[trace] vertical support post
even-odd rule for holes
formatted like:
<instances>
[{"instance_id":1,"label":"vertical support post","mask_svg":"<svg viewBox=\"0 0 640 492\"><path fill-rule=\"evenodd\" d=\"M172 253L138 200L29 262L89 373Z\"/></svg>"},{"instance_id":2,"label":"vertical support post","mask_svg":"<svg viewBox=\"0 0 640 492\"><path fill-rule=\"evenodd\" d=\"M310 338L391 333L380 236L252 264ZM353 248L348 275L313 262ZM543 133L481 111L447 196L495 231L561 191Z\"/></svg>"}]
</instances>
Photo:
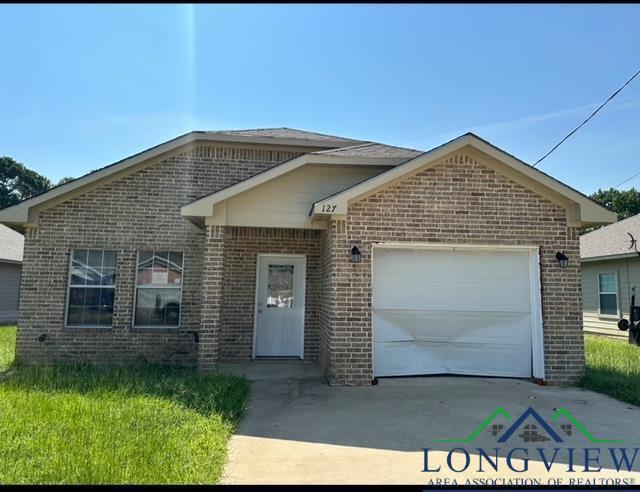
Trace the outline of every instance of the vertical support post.
<instances>
[{"instance_id":1,"label":"vertical support post","mask_svg":"<svg viewBox=\"0 0 640 492\"><path fill-rule=\"evenodd\" d=\"M224 250L225 228L221 226L208 225L205 239L202 290L201 324L199 334L198 359L198 369L203 372L210 372L215 369L219 358L219 342L221 327L221 312L224 266Z\"/></svg>"}]
</instances>

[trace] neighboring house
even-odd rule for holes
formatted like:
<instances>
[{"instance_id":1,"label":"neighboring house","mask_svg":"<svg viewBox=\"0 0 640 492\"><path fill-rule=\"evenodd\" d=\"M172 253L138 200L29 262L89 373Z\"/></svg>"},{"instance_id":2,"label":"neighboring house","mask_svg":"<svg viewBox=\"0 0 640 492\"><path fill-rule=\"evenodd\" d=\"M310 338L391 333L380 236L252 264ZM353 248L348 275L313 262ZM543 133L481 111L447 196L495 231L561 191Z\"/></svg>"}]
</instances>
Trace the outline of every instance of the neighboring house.
<instances>
[{"instance_id":1,"label":"neighboring house","mask_svg":"<svg viewBox=\"0 0 640 492\"><path fill-rule=\"evenodd\" d=\"M24 239L23 235L4 225L0 224L0 323L8 323L15 322L18 318L18 306L20 287Z\"/></svg>"},{"instance_id":2,"label":"neighboring house","mask_svg":"<svg viewBox=\"0 0 640 492\"><path fill-rule=\"evenodd\" d=\"M27 226L17 357L21 361L76 360L103 362L144 360L195 365L206 372L222 361L246 361L256 358L300 358L318 360L331 384L370 384L373 377L443 373L542 378L553 383L571 383L582 377L584 366L578 228L585 225L615 222L615 215L580 193L469 133L426 152L284 128L272 129L189 133L58 187L0 212L0 221ZM562 250L570 261L563 269L555 255Z\"/></svg>"},{"instance_id":3,"label":"neighboring house","mask_svg":"<svg viewBox=\"0 0 640 492\"><path fill-rule=\"evenodd\" d=\"M637 304L640 305L640 257L631 241L630 233L635 240L640 240L640 215L636 215L580 236L580 246L582 266L582 280L584 329L588 332L624 338L628 338L628 332L620 331L617 327L617 321L624 316L628 319L632 287L637 287ZM640 252L640 243L636 247Z\"/></svg>"}]
</instances>

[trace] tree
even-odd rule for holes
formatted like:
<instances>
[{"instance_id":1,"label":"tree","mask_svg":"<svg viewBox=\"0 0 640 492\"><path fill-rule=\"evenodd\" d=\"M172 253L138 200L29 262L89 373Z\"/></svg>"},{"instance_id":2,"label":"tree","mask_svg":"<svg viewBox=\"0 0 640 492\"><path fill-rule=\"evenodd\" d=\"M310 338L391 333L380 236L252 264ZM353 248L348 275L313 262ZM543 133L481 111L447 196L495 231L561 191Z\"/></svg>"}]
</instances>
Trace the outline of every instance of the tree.
<instances>
[{"instance_id":1,"label":"tree","mask_svg":"<svg viewBox=\"0 0 640 492\"><path fill-rule=\"evenodd\" d=\"M591 198L615 212L620 220L640 213L640 192L634 188L622 191L612 188L605 190L599 189L591 195Z\"/></svg>"},{"instance_id":2,"label":"tree","mask_svg":"<svg viewBox=\"0 0 640 492\"><path fill-rule=\"evenodd\" d=\"M20 163L9 157L0 157L0 209L13 205L24 199L30 198L34 196L47 191L52 187L50 180Z\"/></svg>"},{"instance_id":3,"label":"tree","mask_svg":"<svg viewBox=\"0 0 640 492\"><path fill-rule=\"evenodd\" d=\"M640 213L640 191L633 188L626 190L618 190L614 188L606 190L599 189L594 193L590 195L592 199L616 213L618 221ZM579 230L581 235L599 228L600 227L588 226Z\"/></svg>"},{"instance_id":4,"label":"tree","mask_svg":"<svg viewBox=\"0 0 640 492\"><path fill-rule=\"evenodd\" d=\"M75 180L75 178L67 176L66 177L62 177L56 184L56 186L59 186L68 182Z\"/></svg>"}]
</instances>

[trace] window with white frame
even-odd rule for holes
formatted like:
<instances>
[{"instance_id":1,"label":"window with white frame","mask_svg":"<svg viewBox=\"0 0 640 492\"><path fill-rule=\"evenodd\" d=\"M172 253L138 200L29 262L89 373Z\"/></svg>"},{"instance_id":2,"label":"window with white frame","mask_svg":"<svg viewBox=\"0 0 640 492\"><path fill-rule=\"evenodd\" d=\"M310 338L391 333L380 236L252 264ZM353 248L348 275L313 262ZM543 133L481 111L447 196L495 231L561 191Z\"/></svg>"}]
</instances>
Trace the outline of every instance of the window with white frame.
<instances>
[{"instance_id":1,"label":"window with white frame","mask_svg":"<svg viewBox=\"0 0 640 492\"><path fill-rule=\"evenodd\" d=\"M100 250L74 249L71 254L68 288L66 326L93 326L108 327L112 326L114 305L117 255L116 251Z\"/></svg>"},{"instance_id":2,"label":"window with white frame","mask_svg":"<svg viewBox=\"0 0 640 492\"><path fill-rule=\"evenodd\" d=\"M180 319L183 267L183 253L167 251L138 251L136 283L134 326L139 327L178 327Z\"/></svg>"},{"instance_id":3,"label":"window with white frame","mask_svg":"<svg viewBox=\"0 0 640 492\"><path fill-rule=\"evenodd\" d=\"M615 272L598 273L599 311L601 315L618 315L618 290L617 273Z\"/></svg>"}]
</instances>

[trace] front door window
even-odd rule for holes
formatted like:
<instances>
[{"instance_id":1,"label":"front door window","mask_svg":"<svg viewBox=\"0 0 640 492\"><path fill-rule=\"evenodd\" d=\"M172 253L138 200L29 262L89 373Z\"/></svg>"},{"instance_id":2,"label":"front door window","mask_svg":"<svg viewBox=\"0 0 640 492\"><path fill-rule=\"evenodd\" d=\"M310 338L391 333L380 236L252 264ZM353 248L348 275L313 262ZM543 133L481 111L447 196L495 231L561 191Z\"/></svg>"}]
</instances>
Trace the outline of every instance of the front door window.
<instances>
[{"instance_id":1,"label":"front door window","mask_svg":"<svg viewBox=\"0 0 640 492\"><path fill-rule=\"evenodd\" d=\"M267 308L279 308L290 309L293 307L294 295L294 264L269 264L268 271Z\"/></svg>"}]
</instances>

